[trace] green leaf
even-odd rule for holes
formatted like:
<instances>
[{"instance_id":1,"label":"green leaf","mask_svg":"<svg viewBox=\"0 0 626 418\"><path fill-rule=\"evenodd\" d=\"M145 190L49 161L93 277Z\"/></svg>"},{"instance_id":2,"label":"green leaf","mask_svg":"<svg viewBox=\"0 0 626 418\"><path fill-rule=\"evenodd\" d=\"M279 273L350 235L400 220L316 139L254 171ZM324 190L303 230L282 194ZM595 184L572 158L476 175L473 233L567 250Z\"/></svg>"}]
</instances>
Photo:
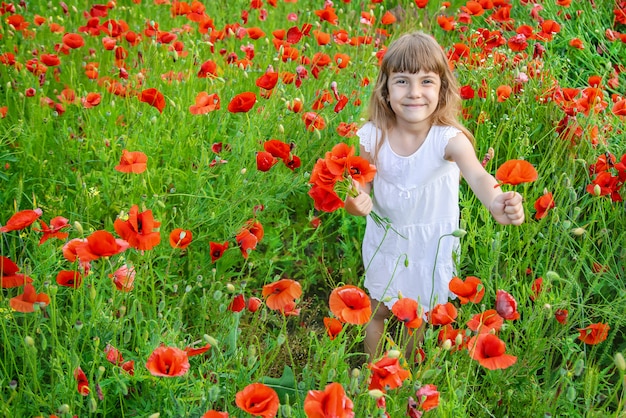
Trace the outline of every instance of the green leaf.
<instances>
[{"instance_id":1,"label":"green leaf","mask_svg":"<svg viewBox=\"0 0 626 418\"><path fill-rule=\"evenodd\" d=\"M303 396L307 392L304 390L298 389L293 371L289 365L285 365L283 371L281 378L274 378L265 376L260 379L260 382L270 387L276 391L282 404L287 404L290 398L293 401L296 397L297 393Z\"/></svg>"}]
</instances>

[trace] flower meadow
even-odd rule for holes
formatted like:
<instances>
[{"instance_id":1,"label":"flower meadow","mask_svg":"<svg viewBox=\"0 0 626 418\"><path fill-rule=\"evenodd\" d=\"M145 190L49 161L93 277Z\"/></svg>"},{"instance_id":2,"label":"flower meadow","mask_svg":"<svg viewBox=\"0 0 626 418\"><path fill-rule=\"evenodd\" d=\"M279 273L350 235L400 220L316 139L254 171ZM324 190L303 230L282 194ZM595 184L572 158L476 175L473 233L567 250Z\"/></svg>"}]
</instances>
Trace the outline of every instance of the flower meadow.
<instances>
[{"instance_id":1,"label":"flower meadow","mask_svg":"<svg viewBox=\"0 0 626 418\"><path fill-rule=\"evenodd\" d=\"M0 415L22 417L418 417L625 416L626 220L623 185L626 180L626 1L570 0L389 1L233 0L228 2L145 0L101 2L53 1L0 3ZM363 328L374 311L364 290L360 243L366 220L346 214L342 207L352 181L370 181L376 169L358 158L356 130L367 119L367 102L388 42L413 29L431 33L446 51L462 90L464 124L476 135L475 153L504 189L522 193L527 221L517 228L498 225L462 181L461 192L461 252L450 290L455 297L423 313L412 299L400 297L387 324L386 345L379 358L369 359L363 352ZM408 353L403 340L424 325L423 344Z\"/></svg>"}]
</instances>

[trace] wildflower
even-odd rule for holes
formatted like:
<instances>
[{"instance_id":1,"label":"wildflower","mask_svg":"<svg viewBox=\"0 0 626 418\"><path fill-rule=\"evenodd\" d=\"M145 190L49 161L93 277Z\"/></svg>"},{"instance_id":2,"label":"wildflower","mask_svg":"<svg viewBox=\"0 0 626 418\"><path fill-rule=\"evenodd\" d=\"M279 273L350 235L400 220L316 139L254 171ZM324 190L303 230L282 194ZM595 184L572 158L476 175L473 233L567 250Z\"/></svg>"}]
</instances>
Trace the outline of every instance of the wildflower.
<instances>
[{"instance_id":1,"label":"wildflower","mask_svg":"<svg viewBox=\"0 0 626 418\"><path fill-rule=\"evenodd\" d=\"M498 314L496 310L491 309L475 315L466 323L466 324L470 330L480 333L488 333L492 331L499 331L503 325L504 319Z\"/></svg>"},{"instance_id":2,"label":"wildflower","mask_svg":"<svg viewBox=\"0 0 626 418\"><path fill-rule=\"evenodd\" d=\"M25 283L23 293L10 299L9 304L13 310L24 313L30 313L35 311L34 305L37 304L41 307L47 306L50 302L48 295L44 293L36 293L34 286L30 283Z\"/></svg>"},{"instance_id":3,"label":"wildflower","mask_svg":"<svg viewBox=\"0 0 626 418\"><path fill-rule=\"evenodd\" d=\"M419 328L423 324L422 313L422 309L416 300L404 297L397 300L392 307L392 312L399 321L403 322L405 326L409 329L409 334L411 334L413 329Z\"/></svg>"},{"instance_id":4,"label":"wildflower","mask_svg":"<svg viewBox=\"0 0 626 418\"><path fill-rule=\"evenodd\" d=\"M0 288L12 288L22 286L26 283L32 283L32 278L26 276L25 274L18 274L19 268L13 261L6 257L0 255Z\"/></svg>"},{"instance_id":5,"label":"wildflower","mask_svg":"<svg viewBox=\"0 0 626 418\"><path fill-rule=\"evenodd\" d=\"M77 288L81 286L83 277L81 273L77 271L69 270L62 270L57 274L56 279L58 285L66 287Z\"/></svg>"},{"instance_id":6,"label":"wildflower","mask_svg":"<svg viewBox=\"0 0 626 418\"><path fill-rule=\"evenodd\" d=\"M524 160L517 160L513 159L507 161L500 166L496 172L495 178L500 181L500 184L516 185L521 183L532 182L538 179L538 174L534 167L528 162Z\"/></svg>"},{"instance_id":7,"label":"wildflower","mask_svg":"<svg viewBox=\"0 0 626 418\"><path fill-rule=\"evenodd\" d=\"M159 346L152 353L146 362L146 367L152 375L159 377L176 377L186 374L190 366L188 360L188 356L186 352L175 347Z\"/></svg>"},{"instance_id":8,"label":"wildflower","mask_svg":"<svg viewBox=\"0 0 626 418\"><path fill-rule=\"evenodd\" d=\"M233 299L228 306L227 310L234 312L241 312L246 306L246 304L245 299L243 294L236 294Z\"/></svg>"},{"instance_id":9,"label":"wildflower","mask_svg":"<svg viewBox=\"0 0 626 418\"><path fill-rule=\"evenodd\" d=\"M482 366L491 370L507 368L516 363L517 357L511 355L505 354L506 344L495 335L490 333L482 333L472 337L468 343L468 348L470 357L479 362Z\"/></svg>"},{"instance_id":10,"label":"wildflower","mask_svg":"<svg viewBox=\"0 0 626 418\"><path fill-rule=\"evenodd\" d=\"M115 170L120 172L127 173L133 173L137 174L142 173L146 170L147 166L147 157L145 153L138 151L128 151L124 149L119 164L115 166Z\"/></svg>"},{"instance_id":11,"label":"wildflower","mask_svg":"<svg viewBox=\"0 0 626 418\"><path fill-rule=\"evenodd\" d=\"M113 273L109 275L117 289L118 290L124 292L130 292L134 287L134 283L136 272L135 268L131 266L124 264Z\"/></svg>"},{"instance_id":12,"label":"wildflower","mask_svg":"<svg viewBox=\"0 0 626 418\"><path fill-rule=\"evenodd\" d=\"M331 311L340 321L357 325L362 325L369 321L372 312L371 307L371 301L365 292L360 288L353 285L345 285L334 289L329 298L329 306Z\"/></svg>"},{"instance_id":13,"label":"wildflower","mask_svg":"<svg viewBox=\"0 0 626 418\"><path fill-rule=\"evenodd\" d=\"M601 323L596 323L588 326L584 328L579 330L580 335L579 335L578 339L589 345L595 345L606 340L610 328L607 324Z\"/></svg>"},{"instance_id":14,"label":"wildflower","mask_svg":"<svg viewBox=\"0 0 626 418\"><path fill-rule=\"evenodd\" d=\"M192 241L192 232L188 230L184 230L181 228L176 228L170 233L169 238L169 242L173 249L174 248L186 249Z\"/></svg>"},{"instance_id":15,"label":"wildflower","mask_svg":"<svg viewBox=\"0 0 626 418\"><path fill-rule=\"evenodd\" d=\"M89 235L86 239L82 240L78 239L72 240L64 246L64 254L70 261L74 261L77 255L82 264L102 257L109 257L120 253L129 248L129 243L124 240L115 238L110 232L103 230L98 230ZM74 260L71 259L72 255L72 248L75 253Z\"/></svg>"},{"instance_id":16,"label":"wildflower","mask_svg":"<svg viewBox=\"0 0 626 418\"><path fill-rule=\"evenodd\" d=\"M280 403L277 393L271 388L262 383L252 383L247 386L236 394L235 398L235 402L238 407L244 411L254 416L259 416L265 418L274 418L277 414Z\"/></svg>"},{"instance_id":17,"label":"wildflower","mask_svg":"<svg viewBox=\"0 0 626 418\"><path fill-rule=\"evenodd\" d=\"M449 284L449 290L457 296L461 304L466 304L470 302L475 303L479 303L482 299L484 295L485 289L480 279L473 276L468 276L464 281L457 277L452 278Z\"/></svg>"},{"instance_id":18,"label":"wildflower","mask_svg":"<svg viewBox=\"0 0 626 418\"><path fill-rule=\"evenodd\" d=\"M200 417L203 418L228 418L229 416L227 412L221 412L214 410L209 410Z\"/></svg>"},{"instance_id":19,"label":"wildflower","mask_svg":"<svg viewBox=\"0 0 626 418\"><path fill-rule=\"evenodd\" d=\"M291 279L281 279L276 282L264 285L262 291L262 295L266 300L266 305L273 310L279 310L283 309L300 297L302 294L302 289L300 283Z\"/></svg>"},{"instance_id":20,"label":"wildflower","mask_svg":"<svg viewBox=\"0 0 626 418\"><path fill-rule=\"evenodd\" d=\"M534 206L536 210L535 218L538 220L544 218L549 210L555 207L555 203L553 199L553 196L551 192L546 192L540 197L535 201Z\"/></svg>"},{"instance_id":21,"label":"wildflower","mask_svg":"<svg viewBox=\"0 0 626 418\"><path fill-rule=\"evenodd\" d=\"M227 108L229 112L234 113L243 113L247 112L252 109L257 100L255 93L251 92L243 92L233 97L229 103Z\"/></svg>"},{"instance_id":22,"label":"wildflower","mask_svg":"<svg viewBox=\"0 0 626 418\"><path fill-rule=\"evenodd\" d=\"M220 257L221 258L224 252L228 247L228 242L225 242L221 244L219 243L214 242L210 242L209 244L210 248L211 259L213 263L217 261Z\"/></svg>"},{"instance_id":23,"label":"wildflower","mask_svg":"<svg viewBox=\"0 0 626 418\"><path fill-rule=\"evenodd\" d=\"M327 385L323 390L309 390L304 401L304 409L305 413L308 418L325 418L329 417L338 418L352 418L356 415L353 411L353 403L347 396L343 387L340 383L332 382Z\"/></svg>"},{"instance_id":24,"label":"wildflower","mask_svg":"<svg viewBox=\"0 0 626 418\"><path fill-rule=\"evenodd\" d=\"M139 100L150 105L155 107L161 114L166 105L164 96L161 92L154 88L149 88L142 91L139 95Z\"/></svg>"},{"instance_id":25,"label":"wildflower","mask_svg":"<svg viewBox=\"0 0 626 418\"><path fill-rule=\"evenodd\" d=\"M369 387L370 390L377 389L384 392L390 389L396 388L402 385L404 381L409 377L410 373L409 371L402 368L398 358L391 358L388 356L384 356L375 363L371 363L367 366L372 370L372 375Z\"/></svg>"},{"instance_id":26,"label":"wildflower","mask_svg":"<svg viewBox=\"0 0 626 418\"><path fill-rule=\"evenodd\" d=\"M118 218L114 223L114 229L122 238L128 242L130 246L139 250L150 250L160 243L160 232L153 229L160 227L160 222L155 221L151 210L147 210L143 212L139 213L139 209L137 205L133 205L129 211L128 220L124 221Z\"/></svg>"},{"instance_id":27,"label":"wildflower","mask_svg":"<svg viewBox=\"0 0 626 418\"><path fill-rule=\"evenodd\" d=\"M419 388L416 392L416 396L419 408L424 411L428 411L436 408L439 404L439 393L436 386L432 384L426 384Z\"/></svg>"},{"instance_id":28,"label":"wildflower","mask_svg":"<svg viewBox=\"0 0 626 418\"><path fill-rule=\"evenodd\" d=\"M7 222L4 226L0 227L0 232L3 233L13 231L21 230L29 226L35 222L43 213L42 209L38 208L33 210L23 210L18 212L11 216Z\"/></svg>"},{"instance_id":29,"label":"wildflower","mask_svg":"<svg viewBox=\"0 0 626 418\"><path fill-rule=\"evenodd\" d=\"M209 94L203 91L203 92L198 93L195 99L195 104L190 106L189 109L190 113L194 115L200 115L205 114L211 112L215 110L219 110L221 106L219 96L215 93Z\"/></svg>"},{"instance_id":30,"label":"wildflower","mask_svg":"<svg viewBox=\"0 0 626 418\"><path fill-rule=\"evenodd\" d=\"M74 377L77 381L77 389L79 393L83 396L87 396L90 392L89 383L87 378L85 374L81 368L77 367L74 372Z\"/></svg>"},{"instance_id":31,"label":"wildflower","mask_svg":"<svg viewBox=\"0 0 626 418\"><path fill-rule=\"evenodd\" d=\"M63 240L67 238L69 234L66 232L61 232L62 229L69 227L69 221L65 217L58 216L50 220L50 225L49 227L43 220L39 220L42 229L35 229L35 231L42 232L44 233L39 242L39 245L41 245L46 241L51 238L57 238Z\"/></svg>"},{"instance_id":32,"label":"wildflower","mask_svg":"<svg viewBox=\"0 0 626 418\"><path fill-rule=\"evenodd\" d=\"M568 314L568 310L566 309L557 309L554 314L556 320L560 323L564 325L567 323Z\"/></svg>"},{"instance_id":33,"label":"wildflower","mask_svg":"<svg viewBox=\"0 0 626 418\"><path fill-rule=\"evenodd\" d=\"M429 318L429 322L434 325L446 325L451 323L455 321L458 314L457 310L452 303L448 302L445 304L437 304L432 310L427 313L427 317Z\"/></svg>"},{"instance_id":34,"label":"wildflower","mask_svg":"<svg viewBox=\"0 0 626 418\"><path fill-rule=\"evenodd\" d=\"M517 311L517 303L515 299L510 294L503 290L498 290L496 293L496 310L499 315L503 318L509 320L514 320L519 319L520 315Z\"/></svg>"},{"instance_id":35,"label":"wildflower","mask_svg":"<svg viewBox=\"0 0 626 418\"><path fill-rule=\"evenodd\" d=\"M325 328L331 340L334 340L341 331L342 331L343 325L338 319L329 317L324 317L323 320Z\"/></svg>"}]
</instances>

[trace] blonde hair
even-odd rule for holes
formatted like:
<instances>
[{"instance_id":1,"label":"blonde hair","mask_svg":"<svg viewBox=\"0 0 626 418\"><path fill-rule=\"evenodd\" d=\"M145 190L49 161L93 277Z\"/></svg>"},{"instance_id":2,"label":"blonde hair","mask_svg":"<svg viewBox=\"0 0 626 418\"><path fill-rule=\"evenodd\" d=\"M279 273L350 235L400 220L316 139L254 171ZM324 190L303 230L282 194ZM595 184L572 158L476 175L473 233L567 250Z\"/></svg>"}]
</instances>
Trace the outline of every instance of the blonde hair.
<instances>
[{"instance_id":1,"label":"blonde hair","mask_svg":"<svg viewBox=\"0 0 626 418\"><path fill-rule=\"evenodd\" d=\"M369 104L369 119L382 132L382 136L379 140L375 155L384 141L388 131L395 125L396 116L389 103L388 99L389 93L387 83L389 77L392 72L418 73L420 71L436 73L440 78L441 82L438 105L431 118L432 125L452 126L460 129L474 144L474 136L458 121L462 108L458 84L456 78L452 72L447 58L442 48L432 36L419 31L403 35L391 43L385 52L381 63L379 72Z\"/></svg>"}]
</instances>

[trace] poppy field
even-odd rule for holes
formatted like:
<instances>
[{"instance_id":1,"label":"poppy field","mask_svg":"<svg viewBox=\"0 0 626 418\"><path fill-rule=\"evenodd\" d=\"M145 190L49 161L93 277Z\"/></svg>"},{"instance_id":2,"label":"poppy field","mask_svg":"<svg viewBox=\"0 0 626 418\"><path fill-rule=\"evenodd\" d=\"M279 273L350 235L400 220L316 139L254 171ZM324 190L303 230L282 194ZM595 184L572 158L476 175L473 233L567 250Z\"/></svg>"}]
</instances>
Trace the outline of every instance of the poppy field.
<instances>
[{"instance_id":1,"label":"poppy field","mask_svg":"<svg viewBox=\"0 0 626 418\"><path fill-rule=\"evenodd\" d=\"M406 417L626 417L626 190L626 2L621 0L454 1L416 0L231 0L224 2L141 0L95 3L56 1L0 3L0 415L10 417ZM523 194L526 220L520 227L498 225L462 180L458 274L450 283L451 299L421 314L416 301L400 297L387 324L386 344L380 357L370 360L363 352L364 327L375 310L362 286L364 273L360 245L366 219L347 214L341 206L351 184L347 174L373 175L359 158L356 131L367 119L367 108L381 58L392 39L416 29L432 34L444 49L458 79L463 104L462 121L475 135L477 157L503 188ZM407 354L403 341L425 322L423 343Z\"/></svg>"}]
</instances>

